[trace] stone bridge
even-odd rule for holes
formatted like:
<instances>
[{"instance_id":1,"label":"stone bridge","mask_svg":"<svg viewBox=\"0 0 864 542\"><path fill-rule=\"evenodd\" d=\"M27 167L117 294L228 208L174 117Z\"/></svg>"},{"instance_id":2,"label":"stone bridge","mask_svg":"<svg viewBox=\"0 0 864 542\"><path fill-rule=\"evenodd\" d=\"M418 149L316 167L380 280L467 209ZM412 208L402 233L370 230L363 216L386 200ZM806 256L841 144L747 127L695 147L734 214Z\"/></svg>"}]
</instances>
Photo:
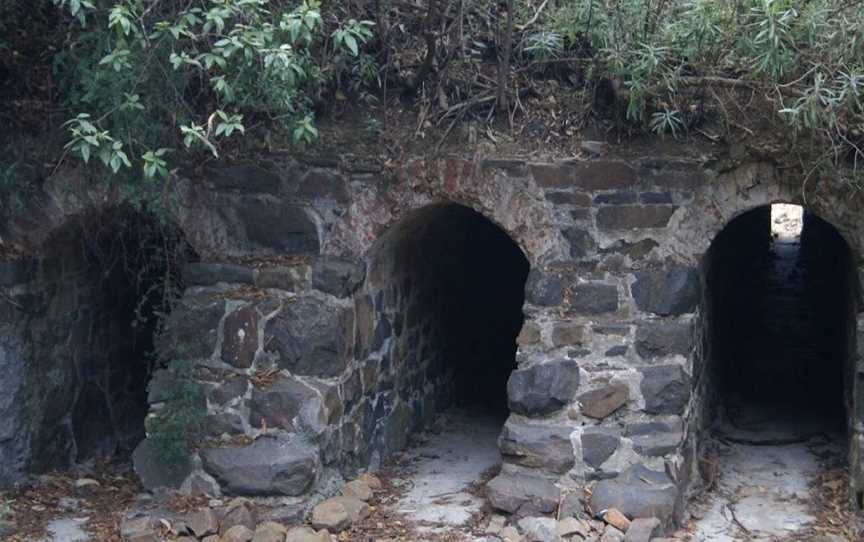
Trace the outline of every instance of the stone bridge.
<instances>
[{"instance_id":1,"label":"stone bridge","mask_svg":"<svg viewBox=\"0 0 864 542\"><path fill-rule=\"evenodd\" d=\"M48 180L21 217L0 225L0 238L34 248L39 257L0 263L0 481L11 484L25 474L62 466L106 447L135 446L134 465L146 487L165 486L227 494L288 497L301 501L330 492L340 480L379 465L443 409L455 405L500 414L503 467L486 488L492 506L516 514L552 513L558 507L620 508L661 518L669 527L679 520L688 495L704 482L703 446L710 426L738 396L791 398L808 407L835 406L849 445L851 507L864 508L864 368L857 352L860 258L864 236L858 195L837 186L794 177L758 159L651 150L546 162L494 157L418 158L380 168L355 157L270 156L266 161L216 168L177 183L168 228L154 226L143 211L113 204L111 195L80 185L72 171ZM762 363L733 363L737 345L759 340L745 304L759 300L759 291L740 289L742 277L758 276L760 254L770 240L770 205L787 202L805 207L803 238L825 264L807 269L814 301L803 310L817 361L815 369L772 344L762 345ZM151 237L126 232L129 244L182 243L190 259L177 279L183 293L161 326L154 345L130 330L140 292L120 295L131 283L118 279L106 288L107 271L93 262L106 243L83 233L94 221L110 225L129 218L151 225ZM190 455L167 462L153 432L179 398L204 431ZM121 375L132 405L106 409L104 371ZM161 364L145 356L155 348Z\"/></svg>"}]
</instances>

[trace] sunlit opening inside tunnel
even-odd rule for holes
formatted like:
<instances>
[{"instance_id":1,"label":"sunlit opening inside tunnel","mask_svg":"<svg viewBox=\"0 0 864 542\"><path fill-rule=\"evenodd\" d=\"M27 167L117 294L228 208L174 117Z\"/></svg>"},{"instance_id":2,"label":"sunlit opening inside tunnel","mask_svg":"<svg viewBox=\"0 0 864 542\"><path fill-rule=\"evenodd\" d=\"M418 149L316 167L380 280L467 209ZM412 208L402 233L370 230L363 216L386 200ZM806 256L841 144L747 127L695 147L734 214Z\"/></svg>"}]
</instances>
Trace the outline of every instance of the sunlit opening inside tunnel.
<instances>
[{"instance_id":1,"label":"sunlit opening inside tunnel","mask_svg":"<svg viewBox=\"0 0 864 542\"><path fill-rule=\"evenodd\" d=\"M805 438L809 434L843 434L846 428L846 386L850 384L855 345L856 275L849 247L834 226L793 204L759 207L732 220L713 242L706 259L706 338L709 405L714 423L729 430L791 432L780 438Z\"/></svg>"}]
</instances>

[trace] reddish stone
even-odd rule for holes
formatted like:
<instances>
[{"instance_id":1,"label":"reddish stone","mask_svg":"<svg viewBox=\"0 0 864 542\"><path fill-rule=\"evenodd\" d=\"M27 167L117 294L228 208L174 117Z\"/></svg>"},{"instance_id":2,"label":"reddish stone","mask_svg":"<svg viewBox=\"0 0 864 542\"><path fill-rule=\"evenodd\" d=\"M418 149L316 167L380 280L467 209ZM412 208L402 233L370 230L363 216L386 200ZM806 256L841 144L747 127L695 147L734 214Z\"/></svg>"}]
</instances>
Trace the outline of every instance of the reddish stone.
<instances>
[{"instance_id":1,"label":"reddish stone","mask_svg":"<svg viewBox=\"0 0 864 542\"><path fill-rule=\"evenodd\" d=\"M247 306L239 309L227 316L224 325L224 336L222 348L222 360L231 365L238 368L247 368L251 367L258 345L257 315L253 308Z\"/></svg>"}]
</instances>

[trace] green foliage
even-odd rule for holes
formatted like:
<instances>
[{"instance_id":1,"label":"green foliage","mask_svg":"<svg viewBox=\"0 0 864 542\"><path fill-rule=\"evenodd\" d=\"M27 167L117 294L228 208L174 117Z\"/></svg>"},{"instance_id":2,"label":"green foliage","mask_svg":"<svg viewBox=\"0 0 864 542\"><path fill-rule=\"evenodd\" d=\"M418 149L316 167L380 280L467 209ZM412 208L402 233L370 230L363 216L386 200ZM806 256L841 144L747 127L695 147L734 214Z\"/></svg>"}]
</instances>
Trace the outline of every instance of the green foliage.
<instances>
[{"instance_id":1,"label":"green foliage","mask_svg":"<svg viewBox=\"0 0 864 542\"><path fill-rule=\"evenodd\" d=\"M76 115L66 123L70 138L65 151L89 164L95 155L98 165L133 182L169 179L176 160L202 151L217 158L230 141L244 136L250 123L264 123L286 131L295 142L311 143L317 135L311 106L323 87L353 69L363 46L373 36L371 21L352 19L336 23L328 37L317 0L294 2L262 0L51 0L73 18L69 25L71 43L54 56L54 66L64 97Z\"/></svg>"},{"instance_id":2,"label":"green foliage","mask_svg":"<svg viewBox=\"0 0 864 542\"><path fill-rule=\"evenodd\" d=\"M205 402L203 388L194 380L194 363L184 360L176 360L168 364L173 379L171 384L169 396L162 406L148 421L148 439L151 440L162 460L169 464L177 464L188 458L190 450L202 436L205 413L202 408Z\"/></svg>"}]
</instances>

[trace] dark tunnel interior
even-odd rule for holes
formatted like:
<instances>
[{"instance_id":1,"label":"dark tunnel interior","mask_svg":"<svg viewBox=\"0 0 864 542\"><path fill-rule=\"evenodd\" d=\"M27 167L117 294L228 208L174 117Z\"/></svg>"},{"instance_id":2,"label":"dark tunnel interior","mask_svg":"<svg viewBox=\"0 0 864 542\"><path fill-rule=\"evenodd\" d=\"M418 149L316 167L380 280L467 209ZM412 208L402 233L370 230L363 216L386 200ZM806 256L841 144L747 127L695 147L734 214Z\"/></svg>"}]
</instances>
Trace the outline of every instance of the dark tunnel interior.
<instances>
[{"instance_id":1,"label":"dark tunnel interior","mask_svg":"<svg viewBox=\"0 0 864 542\"><path fill-rule=\"evenodd\" d=\"M523 322L524 285L529 269L528 262L518 245L501 229L478 212L462 205L445 203L430 205L415 211L394 227L382 248L385 256L392 264L390 273L404 286L398 303L406 313L409 328L414 322L421 340L413 341L402 355L413 359L412 365L424 368L424 378L436 391L438 409L453 405L474 411L507 415L506 383L515 366L516 340Z\"/></svg>"},{"instance_id":2,"label":"dark tunnel interior","mask_svg":"<svg viewBox=\"0 0 864 542\"><path fill-rule=\"evenodd\" d=\"M857 298L857 283L851 253L844 239L832 225L805 210L799 235L785 237L772 228L772 206L764 206L743 214L731 221L713 242L706 258L705 293L707 328L705 345L709 367L708 393L712 419L735 423L735 417L748 408L779 418L794 417L802 413L831 421L833 430L845 431L844 381L855 349L855 310Z\"/></svg>"}]
</instances>

